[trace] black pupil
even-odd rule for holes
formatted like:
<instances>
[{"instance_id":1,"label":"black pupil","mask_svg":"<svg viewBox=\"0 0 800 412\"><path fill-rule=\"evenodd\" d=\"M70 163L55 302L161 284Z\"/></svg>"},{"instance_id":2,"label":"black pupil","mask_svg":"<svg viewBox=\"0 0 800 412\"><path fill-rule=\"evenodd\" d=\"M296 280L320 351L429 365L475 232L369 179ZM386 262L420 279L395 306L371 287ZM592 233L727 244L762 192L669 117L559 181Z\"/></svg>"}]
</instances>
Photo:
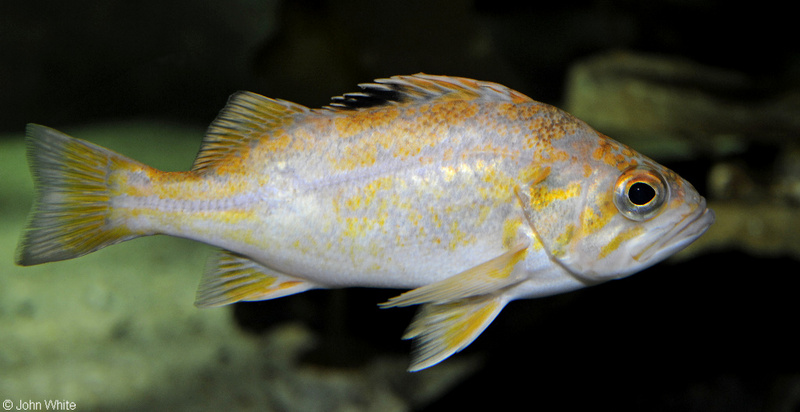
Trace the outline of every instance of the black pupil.
<instances>
[{"instance_id":1,"label":"black pupil","mask_svg":"<svg viewBox=\"0 0 800 412\"><path fill-rule=\"evenodd\" d=\"M631 202L636 205L644 205L650 202L654 198L656 193L654 189L649 185L645 183L638 182L631 185L629 190L628 195Z\"/></svg>"}]
</instances>

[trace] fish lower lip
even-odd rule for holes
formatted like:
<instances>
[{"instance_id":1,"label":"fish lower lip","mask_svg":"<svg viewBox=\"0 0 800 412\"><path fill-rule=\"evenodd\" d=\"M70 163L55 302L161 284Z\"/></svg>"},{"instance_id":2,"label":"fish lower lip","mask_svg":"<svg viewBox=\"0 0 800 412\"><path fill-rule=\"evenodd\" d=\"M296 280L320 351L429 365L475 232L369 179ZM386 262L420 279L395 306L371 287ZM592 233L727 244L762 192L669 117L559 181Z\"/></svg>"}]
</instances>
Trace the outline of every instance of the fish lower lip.
<instances>
[{"instance_id":1,"label":"fish lower lip","mask_svg":"<svg viewBox=\"0 0 800 412\"><path fill-rule=\"evenodd\" d=\"M688 216L678 225L666 233L657 241L647 247L634 257L638 261L648 261L650 260L659 261L681 250L690 244L705 232L715 220L715 215L713 211L705 206L705 200L697 210L700 212Z\"/></svg>"}]
</instances>

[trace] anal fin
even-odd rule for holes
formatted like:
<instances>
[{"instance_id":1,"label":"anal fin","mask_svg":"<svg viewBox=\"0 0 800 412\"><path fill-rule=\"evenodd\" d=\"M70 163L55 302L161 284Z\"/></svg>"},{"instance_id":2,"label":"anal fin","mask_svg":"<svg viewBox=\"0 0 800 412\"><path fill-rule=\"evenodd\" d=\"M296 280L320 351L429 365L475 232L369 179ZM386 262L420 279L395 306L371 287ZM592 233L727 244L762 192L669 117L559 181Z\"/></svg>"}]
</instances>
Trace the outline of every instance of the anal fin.
<instances>
[{"instance_id":1,"label":"anal fin","mask_svg":"<svg viewBox=\"0 0 800 412\"><path fill-rule=\"evenodd\" d=\"M272 270L242 255L226 250L221 250L215 260L211 261L202 279L196 295L195 306L200 307L212 307L230 304L240 301L252 301L272 299L302 292L321 287L307 281Z\"/></svg>"}]
</instances>

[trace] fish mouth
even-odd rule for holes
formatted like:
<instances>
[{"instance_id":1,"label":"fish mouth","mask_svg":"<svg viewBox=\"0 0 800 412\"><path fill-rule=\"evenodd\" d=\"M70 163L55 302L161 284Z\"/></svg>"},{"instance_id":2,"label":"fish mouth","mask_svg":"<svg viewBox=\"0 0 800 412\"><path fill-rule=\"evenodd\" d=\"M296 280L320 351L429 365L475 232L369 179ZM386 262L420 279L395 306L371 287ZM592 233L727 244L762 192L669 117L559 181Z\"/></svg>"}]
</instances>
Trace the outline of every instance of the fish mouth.
<instances>
[{"instance_id":1,"label":"fish mouth","mask_svg":"<svg viewBox=\"0 0 800 412\"><path fill-rule=\"evenodd\" d=\"M690 213L684 216L682 220L652 243L632 257L639 262L649 262L656 263L678 252L693 242L706 231L715 220L715 215L712 209L707 208L705 199L701 197L698 206Z\"/></svg>"}]
</instances>

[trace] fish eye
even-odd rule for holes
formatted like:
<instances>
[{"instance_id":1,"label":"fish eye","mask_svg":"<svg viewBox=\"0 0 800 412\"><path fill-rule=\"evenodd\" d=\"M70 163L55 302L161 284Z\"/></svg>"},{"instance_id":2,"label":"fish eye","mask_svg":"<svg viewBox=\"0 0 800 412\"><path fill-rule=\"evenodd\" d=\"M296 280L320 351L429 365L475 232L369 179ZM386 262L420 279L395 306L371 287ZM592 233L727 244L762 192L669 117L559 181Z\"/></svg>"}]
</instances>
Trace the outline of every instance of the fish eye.
<instances>
[{"instance_id":1,"label":"fish eye","mask_svg":"<svg viewBox=\"0 0 800 412\"><path fill-rule=\"evenodd\" d=\"M655 196L656 192L654 188L647 183L641 182L636 182L631 185L628 191L628 197L633 204L640 206L645 205L651 201Z\"/></svg>"},{"instance_id":2,"label":"fish eye","mask_svg":"<svg viewBox=\"0 0 800 412\"><path fill-rule=\"evenodd\" d=\"M668 188L662 175L650 167L637 166L626 170L618 179L615 186L614 204L623 216L634 221L646 221L658 214L666 200L668 196Z\"/></svg>"}]
</instances>

